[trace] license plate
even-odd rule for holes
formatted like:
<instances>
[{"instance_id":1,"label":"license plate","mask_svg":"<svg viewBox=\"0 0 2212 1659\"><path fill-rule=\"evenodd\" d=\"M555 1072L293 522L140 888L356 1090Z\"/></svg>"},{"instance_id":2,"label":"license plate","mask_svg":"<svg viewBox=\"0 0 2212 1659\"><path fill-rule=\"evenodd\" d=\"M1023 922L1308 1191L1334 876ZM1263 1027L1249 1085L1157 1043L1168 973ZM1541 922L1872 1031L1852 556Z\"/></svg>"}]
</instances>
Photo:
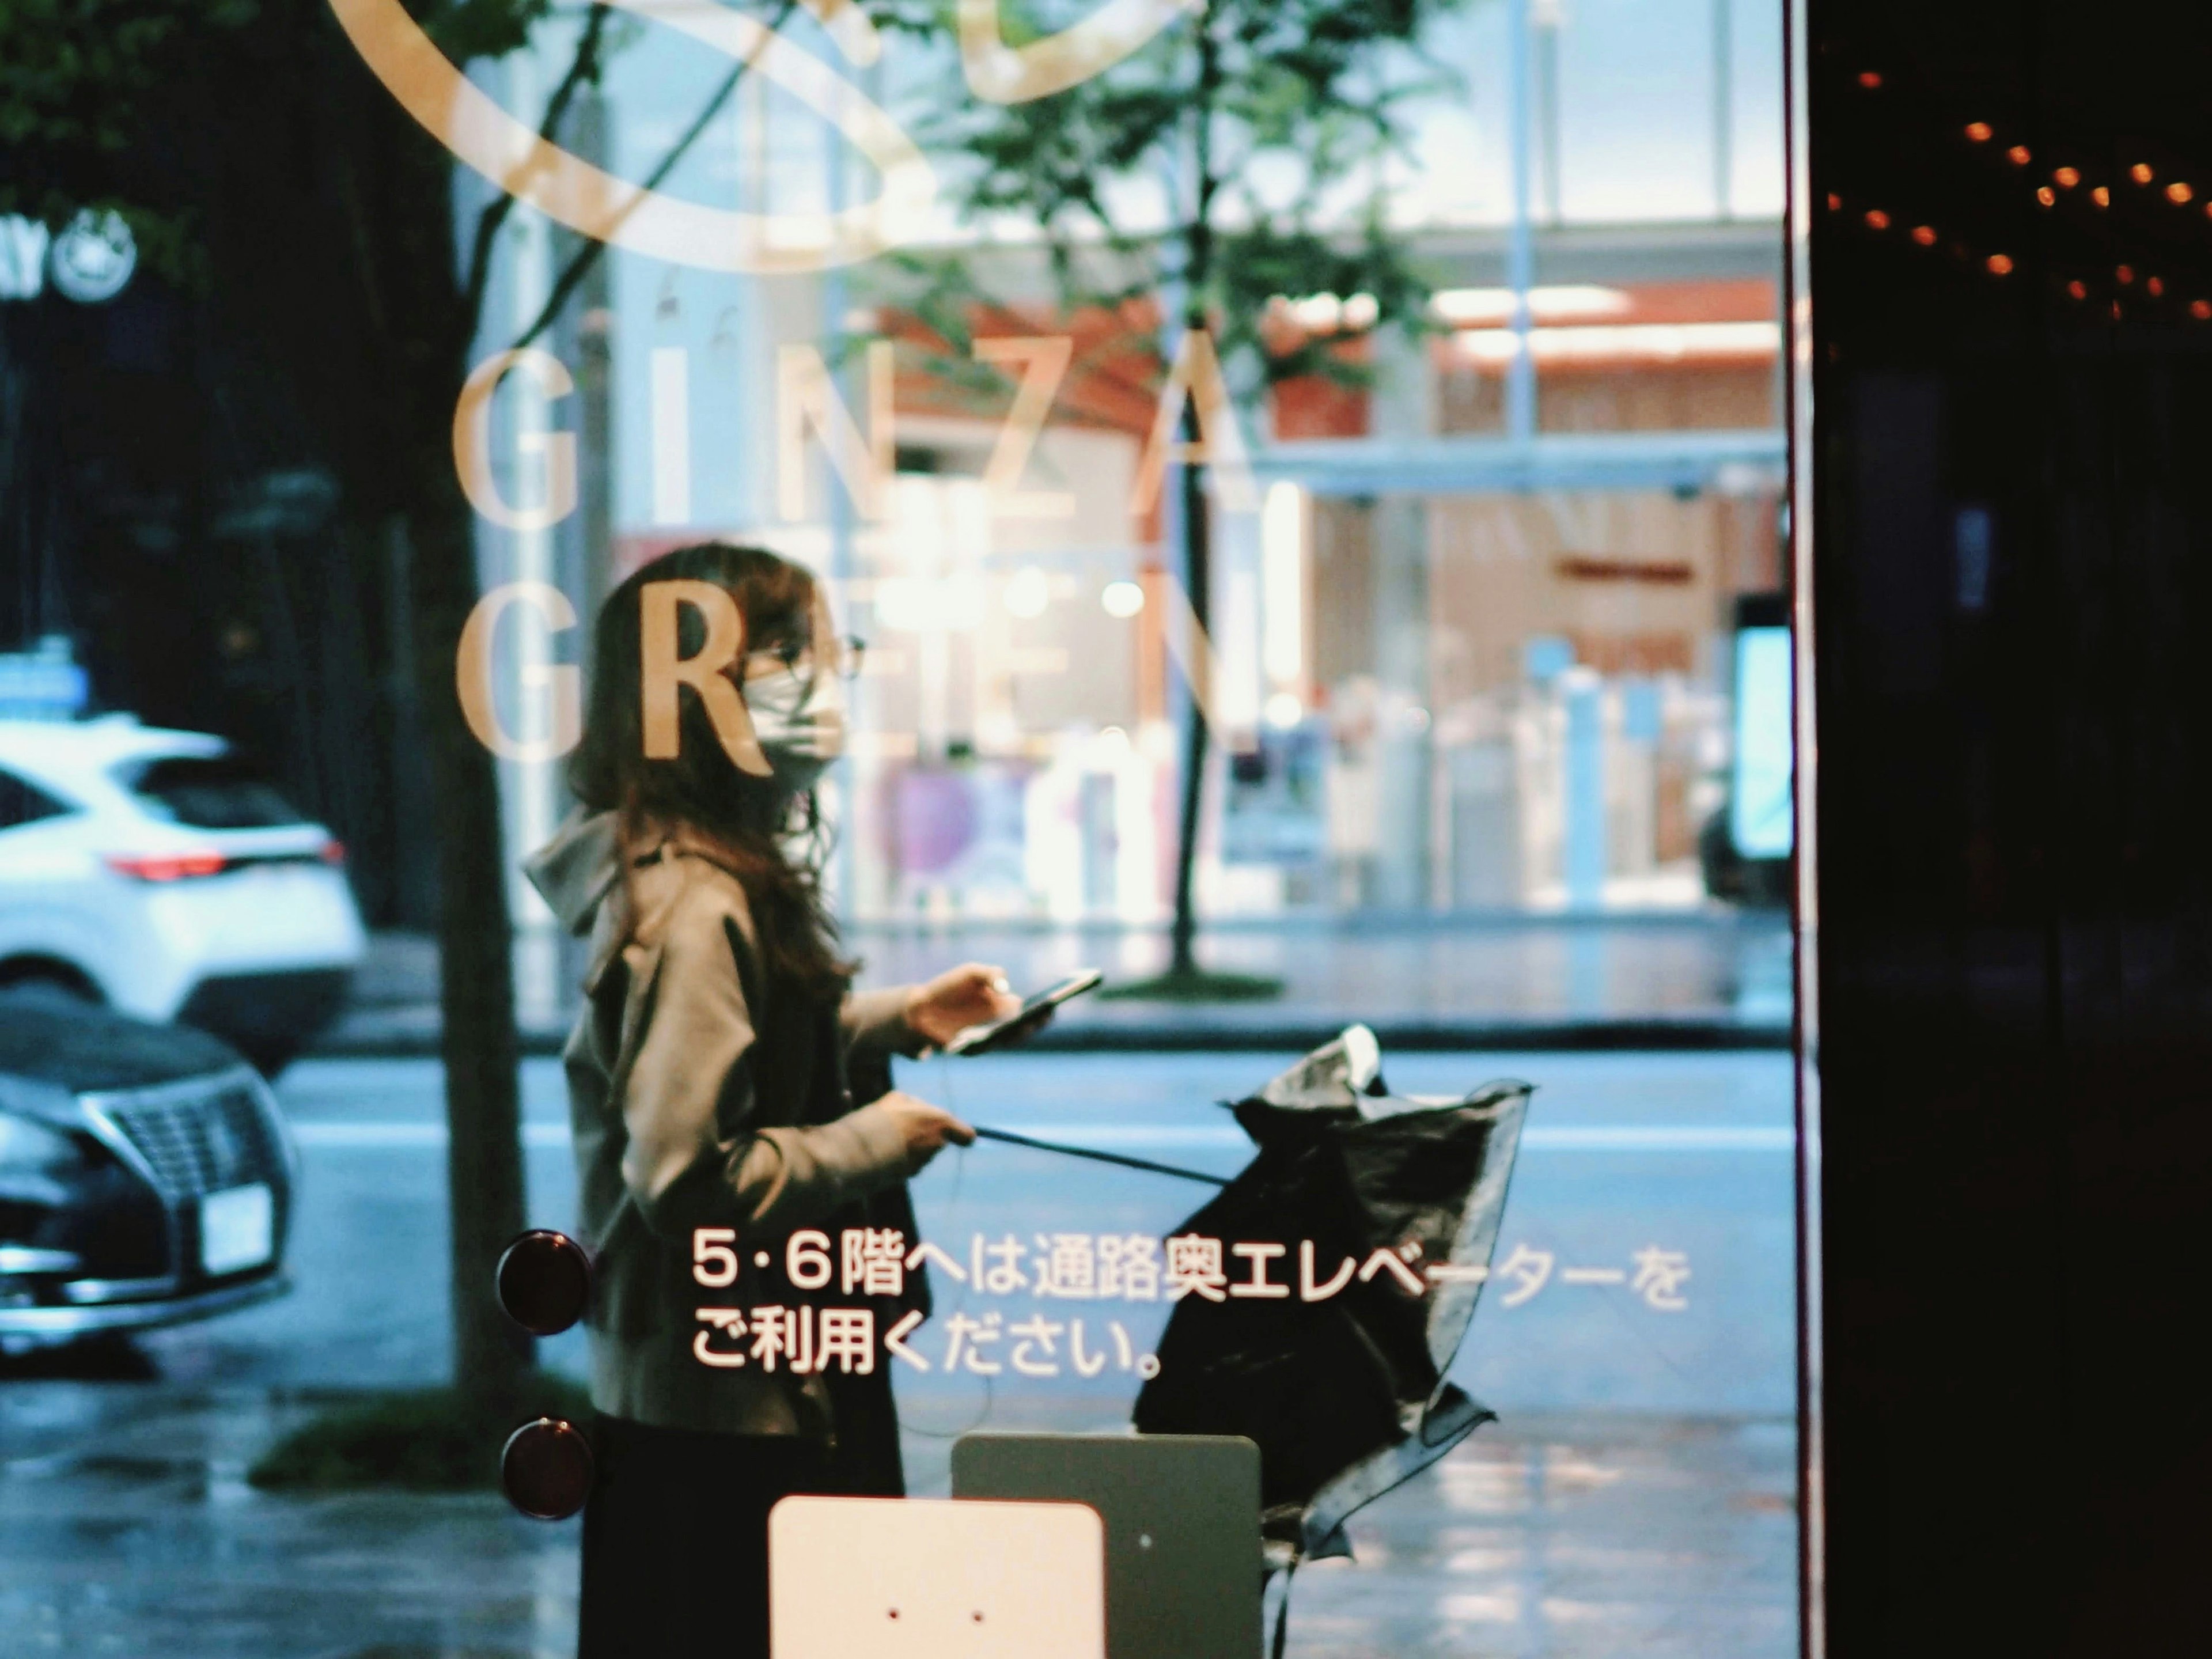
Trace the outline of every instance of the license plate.
<instances>
[{"instance_id":1,"label":"license plate","mask_svg":"<svg viewBox=\"0 0 2212 1659\"><path fill-rule=\"evenodd\" d=\"M250 865L237 873L239 891L250 895L256 902L284 903L313 901L322 894L325 884L319 878L323 872L291 866Z\"/></svg>"},{"instance_id":2,"label":"license plate","mask_svg":"<svg viewBox=\"0 0 2212 1659\"><path fill-rule=\"evenodd\" d=\"M232 1273L267 1263L274 1254L274 1208L272 1190L265 1184L253 1184L207 1194L200 1202L201 1263L204 1272L211 1275Z\"/></svg>"}]
</instances>

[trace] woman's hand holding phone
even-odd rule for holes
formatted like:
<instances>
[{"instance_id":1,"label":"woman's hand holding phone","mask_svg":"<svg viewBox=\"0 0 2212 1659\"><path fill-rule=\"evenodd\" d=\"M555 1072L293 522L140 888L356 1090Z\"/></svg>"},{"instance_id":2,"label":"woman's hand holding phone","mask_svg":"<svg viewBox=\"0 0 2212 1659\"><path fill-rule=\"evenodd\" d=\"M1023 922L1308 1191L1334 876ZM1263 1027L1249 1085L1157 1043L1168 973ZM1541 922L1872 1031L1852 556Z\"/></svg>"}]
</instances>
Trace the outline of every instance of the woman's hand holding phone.
<instances>
[{"instance_id":1,"label":"woman's hand holding phone","mask_svg":"<svg viewBox=\"0 0 2212 1659\"><path fill-rule=\"evenodd\" d=\"M887 1110L902 1134L906 1150L906 1169L908 1175L918 1174L948 1144L967 1146L976 1139L975 1132L963 1121L945 1109L898 1091L891 1091L875 1103Z\"/></svg>"},{"instance_id":2,"label":"woman's hand holding phone","mask_svg":"<svg viewBox=\"0 0 2212 1659\"><path fill-rule=\"evenodd\" d=\"M1022 1006L1021 1000L1012 993L1003 968L970 962L914 988L905 1015L909 1025L933 1047L942 1048L961 1030L1007 1018Z\"/></svg>"}]
</instances>

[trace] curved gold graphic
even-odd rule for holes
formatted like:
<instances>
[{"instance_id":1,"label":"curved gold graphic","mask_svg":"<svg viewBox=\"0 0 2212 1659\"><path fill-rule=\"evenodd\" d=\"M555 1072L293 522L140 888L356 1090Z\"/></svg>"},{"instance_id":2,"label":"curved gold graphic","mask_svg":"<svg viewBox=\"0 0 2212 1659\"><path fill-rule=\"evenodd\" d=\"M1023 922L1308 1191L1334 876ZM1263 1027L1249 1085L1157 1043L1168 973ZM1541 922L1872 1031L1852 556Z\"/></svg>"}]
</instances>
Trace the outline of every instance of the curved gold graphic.
<instances>
[{"instance_id":1,"label":"curved gold graphic","mask_svg":"<svg viewBox=\"0 0 2212 1659\"><path fill-rule=\"evenodd\" d=\"M338 22L369 67L411 116L473 171L575 232L663 261L720 271L766 275L816 270L868 259L918 234L936 191L934 173L914 142L882 109L826 64L742 13L693 0L609 0L609 3L684 33L734 60L741 60L832 124L883 175L877 198L832 213L757 214L703 205L622 180L544 139L471 82L436 46L396 0L329 0Z\"/></svg>"},{"instance_id":2,"label":"curved gold graphic","mask_svg":"<svg viewBox=\"0 0 2212 1659\"><path fill-rule=\"evenodd\" d=\"M880 58L881 40L878 31L854 0L801 0L807 10L814 15L844 56L860 67L872 66Z\"/></svg>"},{"instance_id":3,"label":"curved gold graphic","mask_svg":"<svg viewBox=\"0 0 2212 1659\"><path fill-rule=\"evenodd\" d=\"M1000 28L1000 0L959 0L957 21L963 69L969 87L978 97L1003 105L1030 101L1070 88L1127 58L1176 21L1204 12L1204 0L1110 0L1083 21L1044 39L1018 48L1006 45Z\"/></svg>"}]
</instances>

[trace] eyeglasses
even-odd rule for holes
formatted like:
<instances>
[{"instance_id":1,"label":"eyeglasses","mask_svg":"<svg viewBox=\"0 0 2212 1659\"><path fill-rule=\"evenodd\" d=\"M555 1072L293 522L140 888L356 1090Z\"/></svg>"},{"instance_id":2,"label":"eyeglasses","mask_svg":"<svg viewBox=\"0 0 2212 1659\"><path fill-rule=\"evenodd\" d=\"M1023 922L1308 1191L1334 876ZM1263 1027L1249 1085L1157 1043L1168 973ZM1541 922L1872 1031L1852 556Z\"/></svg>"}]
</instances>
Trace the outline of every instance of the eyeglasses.
<instances>
[{"instance_id":1,"label":"eyeglasses","mask_svg":"<svg viewBox=\"0 0 2212 1659\"><path fill-rule=\"evenodd\" d=\"M775 663L784 670L811 678L825 670L850 682L860 675L866 648L866 641L854 635L834 635L824 641L789 639L748 653L749 660Z\"/></svg>"}]
</instances>

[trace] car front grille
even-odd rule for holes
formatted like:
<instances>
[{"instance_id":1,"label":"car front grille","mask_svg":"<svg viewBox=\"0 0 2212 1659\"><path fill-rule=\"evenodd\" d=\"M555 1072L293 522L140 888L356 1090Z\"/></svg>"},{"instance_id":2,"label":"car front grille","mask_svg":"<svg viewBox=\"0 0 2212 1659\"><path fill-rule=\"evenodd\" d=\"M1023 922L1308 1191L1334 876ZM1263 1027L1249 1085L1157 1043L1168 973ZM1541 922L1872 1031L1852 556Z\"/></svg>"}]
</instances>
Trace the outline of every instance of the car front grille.
<instances>
[{"instance_id":1,"label":"car front grille","mask_svg":"<svg viewBox=\"0 0 2212 1659\"><path fill-rule=\"evenodd\" d=\"M248 1086L235 1082L204 1094L112 1097L102 1104L106 1116L145 1162L163 1199L173 1202L254 1182L281 1183L285 1172L283 1151Z\"/></svg>"}]
</instances>

